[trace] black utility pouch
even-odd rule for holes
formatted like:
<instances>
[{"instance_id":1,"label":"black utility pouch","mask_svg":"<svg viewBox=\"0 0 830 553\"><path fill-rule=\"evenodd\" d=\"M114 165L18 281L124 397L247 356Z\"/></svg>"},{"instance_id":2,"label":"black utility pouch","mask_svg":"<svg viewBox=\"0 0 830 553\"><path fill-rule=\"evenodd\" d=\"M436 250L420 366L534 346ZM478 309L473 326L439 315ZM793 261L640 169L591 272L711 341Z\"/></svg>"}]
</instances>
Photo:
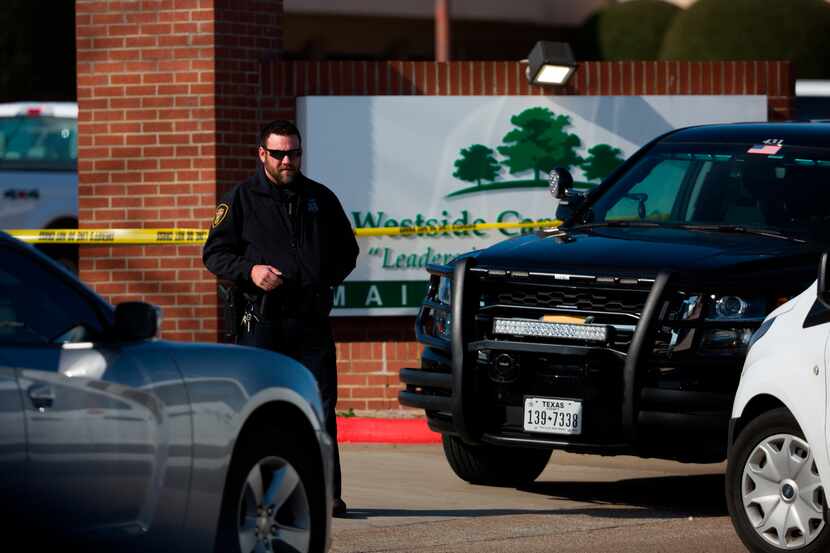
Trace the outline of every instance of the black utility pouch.
<instances>
[{"instance_id":1,"label":"black utility pouch","mask_svg":"<svg viewBox=\"0 0 830 553\"><path fill-rule=\"evenodd\" d=\"M234 340L237 336L243 308L242 295L237 287L228 283L219 283L219 295L222 302L222 310L223 334L226 339Z\"/></svg>"}]
</instances>

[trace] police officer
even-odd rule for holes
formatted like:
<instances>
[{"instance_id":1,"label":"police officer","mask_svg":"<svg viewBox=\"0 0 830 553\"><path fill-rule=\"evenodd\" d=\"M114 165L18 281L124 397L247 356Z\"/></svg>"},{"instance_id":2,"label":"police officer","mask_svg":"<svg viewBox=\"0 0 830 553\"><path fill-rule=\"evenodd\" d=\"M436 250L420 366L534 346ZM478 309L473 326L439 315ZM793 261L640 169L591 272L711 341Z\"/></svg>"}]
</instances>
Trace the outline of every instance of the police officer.
<instances>
[{"instance_id":1,"label":"police officer","mask_svg":"<svg viewBox=\"0 0 830 553\"><path fill-rule=\"evenodd\" d=\"M210 232L203 250L203 260L207 268L220 279L231 281L244 293L244 311L237 336L238 343L266 348L288 355L302 363L315 375L319 385L326 417L326 428L335 444L334 516L343 516L347 506L342 499L339 453L337 447L335 407L337 398L336 352L328 317L332 305L333 291L354 268L359 250L350 224L337 197L327 187L304 176L300 170L302 156L301 135L290 121L276 120L261 129L258 153L260 162L256 174L234 187L217 207Z\"/></svg>"}]
</instances>

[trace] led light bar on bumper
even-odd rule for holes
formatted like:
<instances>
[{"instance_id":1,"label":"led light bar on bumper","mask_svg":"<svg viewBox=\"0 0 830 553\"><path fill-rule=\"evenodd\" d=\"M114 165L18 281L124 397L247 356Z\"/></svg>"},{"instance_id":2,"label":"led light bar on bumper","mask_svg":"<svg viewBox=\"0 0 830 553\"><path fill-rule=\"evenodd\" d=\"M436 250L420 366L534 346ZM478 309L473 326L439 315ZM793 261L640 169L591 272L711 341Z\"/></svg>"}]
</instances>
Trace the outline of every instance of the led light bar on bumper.
<instances>
[{"instance_id":1,"label":"led light bar on bumper","mask_svg":"<svg viewBox=\"0 0 830 553\"><path fill-rule=\"evenodd\" d=\"M608 327L604 325L578 324L547 322L531 319L516 319L494 318L493 334L502 335L527 336L546 338L554 338L601 342L608 342Z\"/></svg>"}]
</instances>

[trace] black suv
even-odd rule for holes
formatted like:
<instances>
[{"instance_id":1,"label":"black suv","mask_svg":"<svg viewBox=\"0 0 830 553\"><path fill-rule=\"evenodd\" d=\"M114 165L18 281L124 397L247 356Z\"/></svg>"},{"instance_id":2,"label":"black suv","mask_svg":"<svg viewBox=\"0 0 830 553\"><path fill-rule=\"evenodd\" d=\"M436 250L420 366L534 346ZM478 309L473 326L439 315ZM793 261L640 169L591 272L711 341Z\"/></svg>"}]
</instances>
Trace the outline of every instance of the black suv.
<instances>
[{"instance_id":1,"label":"black suv","mask_svg":"<svg viewBox=\"0 0 830 553\"><path fill-rule=\"evenodd\" d=\"M674 459L690 462L718 462L725 458L730 411L746 351L765 315L813 282L819 254L830 241L830 124L779 123L700 126L673 131L646 145L586 196L574 191L567 171L558 169L551 173L552 191L560 200L556 215L562 225L531 233L456 258L450 266L429 266L430 284L416 323L417 339L425 345L420 369L401 369L401 404L425 409L431 428L442 433L445 453L454 471L466 481L485 484L518 484L534 480L543 470L553 449Z\"/></svg>"}]
</instances>

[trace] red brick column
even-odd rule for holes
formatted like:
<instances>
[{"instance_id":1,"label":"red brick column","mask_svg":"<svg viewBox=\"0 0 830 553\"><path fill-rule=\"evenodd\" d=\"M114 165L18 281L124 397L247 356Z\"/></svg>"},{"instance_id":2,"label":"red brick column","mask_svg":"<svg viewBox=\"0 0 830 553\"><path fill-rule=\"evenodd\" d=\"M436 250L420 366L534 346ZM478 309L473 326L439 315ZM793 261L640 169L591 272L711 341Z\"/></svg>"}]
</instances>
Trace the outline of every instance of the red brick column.
<instances>
[{"instance_id":1,"label":"red brick column","mask_svg":"<svg viewBox=\"0 0 830 553\"><path fill-rule=\"evenodd\" d=\"M281 45L282 0L146 0L142 1L76 0L79 125L79 216L81 228L122 228L207 227L213 213L217 195L251 168L254 161L253 146L260 117L256 107L262 61L273 58ZM215 341L217 332L216 283L201 265L201 246L159 246L82 247L80 257L80 277L115 304L130 299L148 301L164 307L163 336L170 339Z\"/></svg>"}]
</instances>

